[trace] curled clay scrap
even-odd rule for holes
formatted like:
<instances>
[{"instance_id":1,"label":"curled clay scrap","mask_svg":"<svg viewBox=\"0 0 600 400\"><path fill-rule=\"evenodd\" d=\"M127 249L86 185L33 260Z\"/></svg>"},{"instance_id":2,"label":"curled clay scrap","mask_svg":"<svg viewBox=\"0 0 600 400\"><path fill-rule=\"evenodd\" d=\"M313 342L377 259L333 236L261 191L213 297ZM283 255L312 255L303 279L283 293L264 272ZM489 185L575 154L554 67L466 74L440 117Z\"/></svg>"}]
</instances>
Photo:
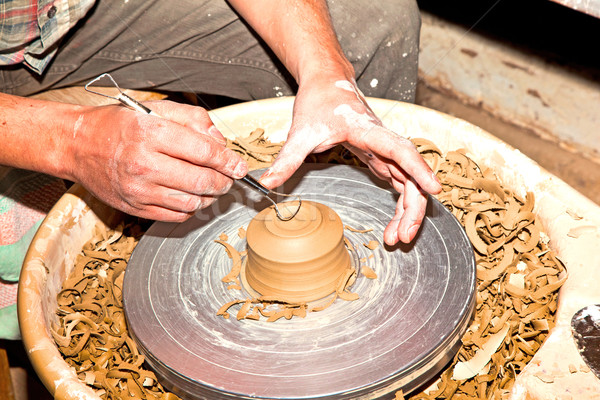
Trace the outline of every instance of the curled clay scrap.
<instances>
[{"instance_id":1,"label":"curled clay scrap","mask_svg":"<svg viewBox=\"0 0 600 400\"><path fill-rule=\"evenodd\" d=\"M242 263L242 259L240 253L230 244L223 240L215 240L215 242L220 244L224 246L229 256L232 260L232 267L229 273L224 277L221 280L226 283L230 282L234 282L239 276L241 271Z\"/></svg>"},{"instance_id":2,"label":"curled clay scrap","mask_svg":"<svg viewBox=\"0 0 600 400\"><path fill-rule=\"evenodd\" d=\"M377 279L377 275L375 271L371 268L368 266L364 265L362 266L361 267L361 272L363 275L364 276L369 279Z\"/></svg>"},{"instance_id":3,"label":"curled clay scrap","mask_svg":"<svg viewBox=\"0 0 600 400\"><path fill-rule=\"evenodd\" d=\"M349 231L357 233L367 233L372 231L373 230L372 228L362 229L357 229L352 227L348 225L344 225L344 228Z\"/></svg>"},{"instance_id":4,"label":"curled clay scrap","mask_svg":"<svg viewBox=\"0 0 600 400\"><path fill-rule=\"evenodd\" d=\"M379 242L375 240L372 240L367 243L364 244L364 246L371 250L374 250L378 248L379 246Z\"/></svg>"},{"instance_id":5,"label":"curled clay scrap","mask_svg":"<svg viewBox=\"0 0 600 400\"><path fill-rule=\"evenodd\" d=\"M506 337L510 327L506 324L500 331L490 336L486 342L482 346L470 360L466 362L458 362L454 367L452 378L454 380L463 380L470 379L477 375L490 361L492 356L498 349Z\"/></svg>"},{"instance_id":6,"label":"curled clay scrap","mask_svg":"<svg viewBox=\"0 0 600 400\"><path fill-rule=\"evenodd\" d=\"M97 395L103 399L124 399L136 398L141 399L174 400L179 399L176 395L169 393L158 383L155 375L144 364L145 360L128 334L122 304L122 283L126 264L141 233L138 225L120 226L116 230L97 229L97 233L84 247L69 278L64 282L62 291L57 295L58 309L58 324L53 324L51 332L66 362L74 369L81 381L94 389Z\"/></svg>"},{"instance_id":7,"label":"curled clay scrap","mask_svg":"<svg viewBox=\"0 0 600 400\"><path fill-rule=\"evenodd\" d=\"M517 375L540 347L552 326L557 305L557 292L567 277L564 266L548 247L548 243L533 212L535 196L528 192L524 200L500 184L490 169L483 170L461 150L450 152L444 157L436 146L423 139L414 141L426 161L440 180L444 189L437 197L463 225L474 248L477 262L477 275L476 310L474 320L462 339L462 346L452 364L428 390L411 396L412 400L464 398L501 398L509 392ZM492 356L487 356L495 346L485 345L493 338L500 343ZM463 373L465 368L478 370L475 375ZM485 346L488 352L480 353ZM454 373L459 362L458 372Z\"/></svg>"},{"instance_id":8,"label":"curled clay scrap","mask_svg":"<svg viewBox=\"0 0 600 400\"><path fill-rule=\"evenodd\" d=\"M227 140L227 147L238 153L243 158L247 161L249 169L258 169L270 166L277 156L282 146L282 143L272 143L265 138L264 137L264 130L259 128L255 130L246 138L237 138L235 141Z\"/></svg>"}]
</instances>

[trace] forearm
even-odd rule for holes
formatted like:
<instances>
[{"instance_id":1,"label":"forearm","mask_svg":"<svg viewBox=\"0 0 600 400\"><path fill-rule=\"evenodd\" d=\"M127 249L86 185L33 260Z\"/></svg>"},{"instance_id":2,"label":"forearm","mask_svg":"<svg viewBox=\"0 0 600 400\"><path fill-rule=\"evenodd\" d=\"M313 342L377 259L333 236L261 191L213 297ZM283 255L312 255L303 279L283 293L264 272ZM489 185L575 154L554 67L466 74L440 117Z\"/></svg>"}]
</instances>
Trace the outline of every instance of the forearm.
<instances>
[{"instance_id":1,"label":"forearm","mask_svg":"<svg viewBox=\"0 0 600 400\"><path fill-rule=\"evenodd\" d=\"M325 0L230 0L231 4L263 39L275 53L294 77L299 85L306 81L323 78L330 79L343 79L350 80L354 78L354 69L344 55L337 39L331 23Z\"/></svg>"},{"instance_id":2,"label":"forearm","mask_svg":"<svg viewBox=\"0 0 600 400\"><path fill-rule=\"evenodd\" d=\"M0 165L3 165L38 171L66 179L71 179L68 163L64 156L67 141L72 138L77 118L77 111L80 107L67 104L43 101L8 95L0 93Z\"/></svg>"}]
</instances>

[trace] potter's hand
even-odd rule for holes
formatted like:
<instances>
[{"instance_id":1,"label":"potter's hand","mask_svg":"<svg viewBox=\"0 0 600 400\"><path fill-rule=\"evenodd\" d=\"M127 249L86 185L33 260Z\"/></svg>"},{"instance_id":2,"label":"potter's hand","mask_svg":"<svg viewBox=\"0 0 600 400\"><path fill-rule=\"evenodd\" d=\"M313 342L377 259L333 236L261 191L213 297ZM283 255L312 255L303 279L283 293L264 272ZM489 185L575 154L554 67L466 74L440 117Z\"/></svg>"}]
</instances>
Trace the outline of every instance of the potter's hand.
<instances>
[{"instance_id":1,"label":"potter's hand","mask_svg":"<svg viewBox=\"0 0 600 400\"><path fill-rule=\"evenodd\" d=\"M395 215L384 231L384 239L387 244L393 245L400 241L407 243L414 238L424 217L427 199L425 192L434 194L442 191L439 182L411 142L406 139L383 127L381 122L374 114L357 88L355 82L343 81L313 85L301 85L295 101L293 121L287 140L273 166L261 177L261 183L270 188L279 186L293 174L308 154L321 152L341 143L357 155L371 170L379 178L389 181L400 194Z\"/></svg>"},{"instance_id":2,"label":"potter's hand","mask_svg":"<svg viewBox=\"0 0 600 400\"><path fill-rule=\"evenodd\" d=\"M204 109L165 101L147 103L148 107L164 118L162 119L133 111L121 106L94 107L86 109L80 115L67 151L68 159L71 163L71 179L84 185L91 193L108 204L127 213L145 218L166 221L182 221L190 217L194 211L207 206L230 188L233 178L240 178L247 173L247 165L239 156L225 147L225 139L215 127Z\"/></svg>"}]
</instances>

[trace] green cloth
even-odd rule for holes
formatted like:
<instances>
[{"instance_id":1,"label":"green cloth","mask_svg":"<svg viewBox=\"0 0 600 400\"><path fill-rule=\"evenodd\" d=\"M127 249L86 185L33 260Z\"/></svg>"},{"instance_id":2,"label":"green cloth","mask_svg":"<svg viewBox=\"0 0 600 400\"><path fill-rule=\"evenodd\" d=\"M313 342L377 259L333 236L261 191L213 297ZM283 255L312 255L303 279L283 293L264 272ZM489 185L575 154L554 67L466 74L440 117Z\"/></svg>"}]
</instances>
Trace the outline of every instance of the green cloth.
<instances>
[{"instance_id":1,"label":"green cloth","mask_svg":"<svg viewBox=\"0 0 600 400\"><path fill-rule=\"evenodd\" d=\"M17 315L17 304L12 305L0 309L0 338L4 339L13 340L17 340L21 338L20 335L18 320Z\"/></svg>"},{"instance_id":2,"label":"green cloth","mask_svg":"<svg viewBox=\"0 0 600 400\"><path fill-rule=\"evenodd\" d=\"M60 179L36 172L0 166L0 323L0 339L19 339L20 335L18 324L16 300L16 288L23 262L30 244L44 217L66 190L64 182Z\"/></svg>"},{"instance_id":3,"label":"green cloth","mask_svg":"<svg viewBox=\"0 0 600 400\"><path fill-rule=\"evenodd\" d=\"M0 246L0 278L6 281L15 282L18 280L21 268L27 251L34 236L42 222L42 220L40 220L31 227L22 238L15 243L8 245L4 245Z\"/></svg>"}]
</instances>

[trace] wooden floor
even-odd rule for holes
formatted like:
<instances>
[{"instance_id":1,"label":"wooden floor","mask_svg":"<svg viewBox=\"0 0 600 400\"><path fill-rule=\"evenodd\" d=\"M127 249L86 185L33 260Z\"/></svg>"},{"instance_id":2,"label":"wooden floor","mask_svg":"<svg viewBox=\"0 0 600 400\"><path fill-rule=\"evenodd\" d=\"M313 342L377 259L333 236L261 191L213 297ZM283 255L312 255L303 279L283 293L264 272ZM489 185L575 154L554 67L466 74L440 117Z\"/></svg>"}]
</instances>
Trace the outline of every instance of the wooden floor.
<instances>
[{"instance_id":1,"label":"wooden floor","mask_svg":"<svg viewBox=\"0 0 600 400\"><path fill-rule=\"evenodd\" d=\"M29 362L21 341L0 340L0 399L5 400L49 400L53 398L38 379Z\"/></svg>"}]
</instances>

